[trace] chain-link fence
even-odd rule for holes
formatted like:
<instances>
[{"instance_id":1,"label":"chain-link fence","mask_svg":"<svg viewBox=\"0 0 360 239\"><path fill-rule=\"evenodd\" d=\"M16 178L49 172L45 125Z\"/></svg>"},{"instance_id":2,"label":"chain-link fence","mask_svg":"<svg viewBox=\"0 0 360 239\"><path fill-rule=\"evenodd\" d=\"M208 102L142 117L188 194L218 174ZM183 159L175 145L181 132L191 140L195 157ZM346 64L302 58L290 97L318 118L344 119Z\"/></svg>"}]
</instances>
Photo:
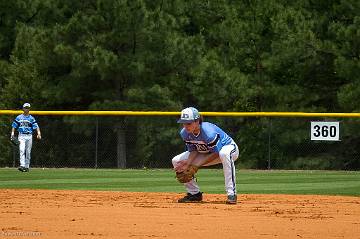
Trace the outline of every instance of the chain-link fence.
<instances>
[{"instance_id":1,"label":"chain-link fence","mask_svg":"<svg viewBox=\"0 0 360 239\"><path fill-rule=\"evenodd\" d=\"M33 140L31 167L71 167L94 168L170 168L172 158L186 149L179 135L180 125L176 124L177 117L167 116L144 116L140 117L130 116L115 117L103 116L35 116L40 126L42 133L43 140ZM209 117L204 120L215 123L225 130L239 144L240 156L236 163L238 168L269 169L331 169L356 170L360 168L360 120L355 118L336 119L269 117ZM15 116L1 116L0 133L0 167L16 167L19 163L19 155L18 148L11 146L9 141L11 128L11 123ZM336 120L340 122L340 141L310 141L310 122L320 120L332 121Z\"/></svg>"}]
</instances>

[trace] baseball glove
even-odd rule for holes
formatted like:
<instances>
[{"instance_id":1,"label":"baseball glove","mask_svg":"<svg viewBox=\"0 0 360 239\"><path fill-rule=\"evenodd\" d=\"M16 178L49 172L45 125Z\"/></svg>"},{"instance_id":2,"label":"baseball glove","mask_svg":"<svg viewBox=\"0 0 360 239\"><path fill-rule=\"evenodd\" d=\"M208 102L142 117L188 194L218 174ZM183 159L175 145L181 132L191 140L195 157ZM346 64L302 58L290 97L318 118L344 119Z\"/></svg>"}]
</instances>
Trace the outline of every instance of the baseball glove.
<instances>
[{"instance_id":1,"label":"baseball glove","mask_svg":"<svg viewBox=\"0 0 360 239\"><path fill-rule=\"evenodd\" d=\"M19 144L19 140L17 138L13 137L11 137L10 142L13 144L11 145L18 146Z\"/></svg>"},{"instance_id":2,"label":"baseball glove","mask_svg":"<svg viewBox=\"0 0 360 239\"><path fill-rule=\"evenodd\" d=\"M176 172L176 176L177 180L181 183L186 183L191 181L194 177L194 176L198 170L198 167L194 165L190 165L185 171L180 172Z\"/></svg>"}]
</instances>

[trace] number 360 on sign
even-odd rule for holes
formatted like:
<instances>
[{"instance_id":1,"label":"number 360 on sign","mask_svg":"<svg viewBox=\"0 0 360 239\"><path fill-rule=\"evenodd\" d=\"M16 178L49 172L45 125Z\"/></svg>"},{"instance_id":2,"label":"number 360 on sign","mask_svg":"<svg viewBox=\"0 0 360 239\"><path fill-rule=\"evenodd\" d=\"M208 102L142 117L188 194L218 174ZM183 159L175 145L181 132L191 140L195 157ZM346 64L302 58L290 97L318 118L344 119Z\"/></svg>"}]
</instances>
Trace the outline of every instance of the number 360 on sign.
<instances>
[{"instance_id":1,"label":"number 360 on sign","mask_svg":"<svg viewBox=\"0 0 360 239\"><path fill-rule=\"evenodd\" d=\"M311 140L318 140L335 141L339 141L339 122L319 122L313 121L315 122L311 122Z\"/></svg>"}]
</instances>

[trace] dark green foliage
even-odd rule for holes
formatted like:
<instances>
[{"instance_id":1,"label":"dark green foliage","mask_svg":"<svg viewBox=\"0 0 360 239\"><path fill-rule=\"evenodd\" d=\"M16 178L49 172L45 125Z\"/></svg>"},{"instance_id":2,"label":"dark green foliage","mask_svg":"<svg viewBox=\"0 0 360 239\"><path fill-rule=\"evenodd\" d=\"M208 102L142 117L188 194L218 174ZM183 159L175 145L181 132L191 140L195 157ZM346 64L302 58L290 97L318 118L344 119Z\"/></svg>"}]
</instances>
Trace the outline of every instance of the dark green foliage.
<instances>
[{"instance_id":1,"label":"dark green foliage","mask_svg":"<svg viewBox=\"0 0 360 239\"><path fill-rule=\"evenodd\" d=\"M358 0L336 1L289 0L249 1L230 1L224 0L208 1L92 0L84 1L62 0L16 0L0 2L0 108L17 109L25 101L30 101L38 110L147 110L180 111L182 107L192 105L203 111L297 111L320 112L359 112L360 90L360 4ZM128 165L150 165L156 167L163 160L169 159L182 148L175 119L160 119L161 127L153 122L119 120L116 125L103 122L113 133L116 141L120 141L128 134L138 135L136 140L128 140ZM278 127L284 125L273 123L272 132L279 137L272 140L282 146L273 151L280 167L313 167L346 169L359 167L359 161L348 162L345 155L336 155L336 159L329 159L328 155L317 157L317 163L304 164L308 156L290 150L307 144L305 124L292 124L285 130ZM256 119L219 120L220 126L230 131L232 135L242 146L242 156L246 167L267 168L268 119ZM351 134L347 134L343 144L350 148L348 153L354 155L358 152L351 142L358 142L360 128L355 126ZM90 137L89 133L80 127L76 133ZM115 126L120 124L126 129L120 135ZM65 124L70 128L76 124L70 120ZM115 142L110 138L103 141L106 146L106 141ZM155 148L164 143L167 147ZM70 157L82 161L78 156ZM115 166L108 161L107 166Z\"/></svg>"}]
</instances>

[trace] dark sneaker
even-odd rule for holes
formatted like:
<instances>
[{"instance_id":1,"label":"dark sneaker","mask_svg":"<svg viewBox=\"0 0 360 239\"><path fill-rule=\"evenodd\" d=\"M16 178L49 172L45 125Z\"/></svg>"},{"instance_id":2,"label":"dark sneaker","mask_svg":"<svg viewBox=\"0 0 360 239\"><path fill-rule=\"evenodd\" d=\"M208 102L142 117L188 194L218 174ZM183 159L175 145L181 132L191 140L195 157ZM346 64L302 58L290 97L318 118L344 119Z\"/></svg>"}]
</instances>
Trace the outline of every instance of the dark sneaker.
<instances>
[{"instance_id":1,"label":"dark sneaker","mask_svg":"<svg viewBox=\"0 0 360 239\"><path fill-rule=\"evenodd\" d=\"M237 195L228 195L227 199L226 204L236 204L237 202Z\"/></svg>"},{"instance_id":2,"label":"dark sneaker","mask_svg":"<svg viewBox=\"0 0 360 239\"><path fill-rule=\"evenodd\" d=\"M24 168L23 172L29 172L29 168Z\"/></svg>"},{"instance_id":3,"label":"dark sneaker","mask_svg":"<svg viewBox=\"0 0 360 239\"><path fill-rule=\"evenodd\" d=\"M201 202L202 200L202 192L198 192L200 193L194 194L186 193L188 194L184 197L178 200L178 203L186 203L197 202Z\"/></svg>"},{"instance_id":4,"label":"dark sneaker","mask_svg":"<svg viewBox=\"0 0 360 239\"><path fill-rule=\"evenodd\" d=\"M19 171L24 172L25 172L25 168L21 166L21 167L18 168Z\"/></svg>"}]
</instances>

